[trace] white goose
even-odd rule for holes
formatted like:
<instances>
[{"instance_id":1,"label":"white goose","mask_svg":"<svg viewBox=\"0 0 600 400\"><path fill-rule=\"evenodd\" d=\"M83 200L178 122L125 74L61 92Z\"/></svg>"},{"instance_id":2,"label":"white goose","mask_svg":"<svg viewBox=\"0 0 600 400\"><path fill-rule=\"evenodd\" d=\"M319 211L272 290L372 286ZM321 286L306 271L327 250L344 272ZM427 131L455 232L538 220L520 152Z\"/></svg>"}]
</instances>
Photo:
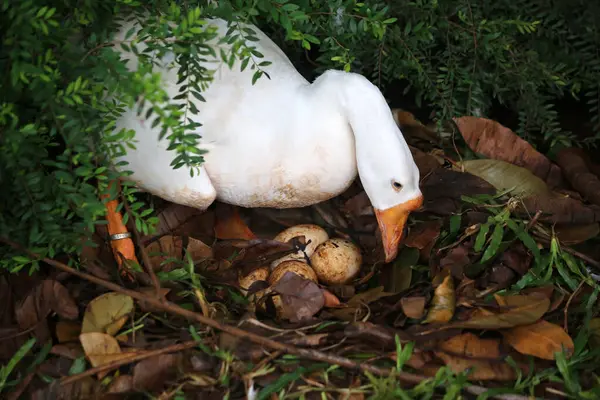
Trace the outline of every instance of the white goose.
<instances>
[{"instance_id":1,"label":"white goose","mask_svg":"<svg viewBox=\"0 0 600 400\"><path fill-rule=\"evenodd\" d=\"M199 176L191 177L187 168L173 169L170 164L176 153L167 150L167 140L158 141L160 126L153 129L142 113L138 116L135 111L127 110L118 121L116 129L126 128L136 130L137 150L130 150L120 159L130 163L126 168L133 172L132 178L141 189L175 203L205 209L215 200L244 207L290 208L307 206L327 200L345 191L358 175L375 211L381 232L387 262L394 260L408 215L422 204L418 170L407 145L380 90L361 75L333 70L326 71L311 84L301 76L281 49L255 26L251 26L260 41L251 43L273 64L263 68L271 77L261 77L254 86L250 83L254 72L248 67L241 73L239 60L231 69L222 63L207 91L203 93L206 103L192 99L200 112L195 119L204 125L200 128L201 148L209 150ZM172 98L179 94L177 66L160 70L165 88ZM136 56L118 48L130 68L137 69ZM210 19L210 24L218 27L220 35L226 35L227 21ZM120 29L115 39L124 40L126 32L135 24L126 22ZM221 59L216 59L207 68L216 69ZM175 59L170 55L163 58L165 66Z\"/></svg>"}]
</instances>

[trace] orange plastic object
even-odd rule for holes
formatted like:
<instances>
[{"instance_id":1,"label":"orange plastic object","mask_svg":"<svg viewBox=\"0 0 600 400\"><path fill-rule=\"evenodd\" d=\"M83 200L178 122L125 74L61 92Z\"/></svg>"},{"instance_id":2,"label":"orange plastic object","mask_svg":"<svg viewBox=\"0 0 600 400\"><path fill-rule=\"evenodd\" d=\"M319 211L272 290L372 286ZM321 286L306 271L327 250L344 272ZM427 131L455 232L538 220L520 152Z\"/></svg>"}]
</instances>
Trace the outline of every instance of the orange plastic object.
<instances>
[{"instance_id":1,"label":"orange plastic object","mask_svg":"<svg viewBox=\"0 0 600 400\"><path fill-rule=\"evenodd\" d=\"M131 237L113 240L109 237L116 234L124 234L128 233L127 228L123 222L123 218L121 213L117 212L118 200L110 200L106 204L109 238L114 256L118 264L120 273L127 276L132 277L126 266L123 266L124 259L134 261L137 265L139 263L135 254L135 248ZM104 199L109 197L109 194L104 194L100 197ZM111 182L109 187L115 182Z\"/></svg>"}]
</instances>

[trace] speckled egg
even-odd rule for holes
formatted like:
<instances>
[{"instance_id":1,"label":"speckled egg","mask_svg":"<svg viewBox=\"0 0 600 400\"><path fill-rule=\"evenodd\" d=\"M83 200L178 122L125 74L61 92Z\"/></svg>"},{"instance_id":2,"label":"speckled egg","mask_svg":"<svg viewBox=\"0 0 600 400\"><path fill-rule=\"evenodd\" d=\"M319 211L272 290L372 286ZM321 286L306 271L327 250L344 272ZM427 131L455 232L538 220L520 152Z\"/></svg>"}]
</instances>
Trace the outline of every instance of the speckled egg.
<instances>
[{"instance_id":1,"label":"speckled egg","mask_svg":"<svg viewBox=\"0 0 600 400\"><path fill-rule=\"evenodd\" d=\"M329 285L344 284L349 282L359 274L362 261L362 257L359 247L347 239L334 238L326 241L318 246L311 257L311 262L313 269L321 283Z\"/></svg>"}]
</instances>

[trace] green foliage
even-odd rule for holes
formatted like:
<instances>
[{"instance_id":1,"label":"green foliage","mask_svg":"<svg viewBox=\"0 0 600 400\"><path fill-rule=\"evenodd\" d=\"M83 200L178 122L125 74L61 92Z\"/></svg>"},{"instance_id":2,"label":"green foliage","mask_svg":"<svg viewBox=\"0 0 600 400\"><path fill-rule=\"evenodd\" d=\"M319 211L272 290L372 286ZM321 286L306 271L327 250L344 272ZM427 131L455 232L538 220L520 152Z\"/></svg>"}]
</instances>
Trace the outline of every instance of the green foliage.
<instances>
[{"instance_id":1,"label":"green foliage","mask_svg":"<svg viewBox=\"0 0 600 400\"><path fill-rule=\"evenodd\" d=\"M113 179L129 175L113 171L112 158L135 145L135 131L114 131L115 119L128 107L150 105L149 114L162 129L161 139L169 141L174 168L189 168L192 175L203 160L203 150L197 146L199 125L190 119L198 111L188 99L201 99L213 73L199 65L199 58L217 56L230 67L236 59L242 60L241 67L254 69L253 82L266 76L262 68L270 62L252 46L256 36L239 22L251 22L266 30L296 61L308 55L317 64L316 73L332 67L363 73L382 87L401 80L417 104L432 108L440 122L455 115L486 114L495 100L519 112L520 134L552 142L569 140L569 134L560 130L553 102L562 95L579 96L587 102L596 131L600 134L600 80L599 36L600 4L580 0L522 1L416 0L412 1L298 0L171 1L106 0L90 1L60 0L0 0L0 15L2 88L0 100L0 234L52 257L58 252L75 253L103 219L104 208L99 196ZM170 100L153 70L156 56L172 50L179 65L180 82L187 82L179 95ZM138 228L146 233L156 220L134 188L124 181L122 192ZM206 44L216 33L206 23L209 17L222 17L232 22L226 41L233 46L227 51ZM142 30L129 32L123 42L113 40L118 18L145 18ZM33 263L4 248L1 262L6 269L17 270ZM137 53L139 64L130 72L114 50L116 46ZM144 40L149 51L138 49L140 40Z\"/></svg>"}]
</instances>

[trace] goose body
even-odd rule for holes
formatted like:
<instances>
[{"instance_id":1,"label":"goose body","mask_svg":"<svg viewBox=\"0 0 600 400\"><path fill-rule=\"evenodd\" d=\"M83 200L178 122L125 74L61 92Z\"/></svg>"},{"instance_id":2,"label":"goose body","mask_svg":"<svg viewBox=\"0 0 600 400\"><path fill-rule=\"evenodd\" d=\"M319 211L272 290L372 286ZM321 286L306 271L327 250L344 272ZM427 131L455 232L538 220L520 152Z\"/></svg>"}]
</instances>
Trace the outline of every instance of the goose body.
<instances>
[{"instance_id":1,"label":"goose body","mask_svg":"<svg viewBox=\"0 0 600 400\"><path fill-rule=\"evenodd\" d=\"M192 98L199 113L191 118L200 123L200 148L208 150L199 174L191 178L187 168L173 169L170 165L176 153L167 150L168 140L159 141L160 126L152 128L152 121L144 120L144 113L127 110L118 120L116 129L126 128L136 130L136 148L120 158L129 163L125 168L133 172L132 178L142 189L175 203L205 210L215 199L238 206L285 208L309 206L335 197L349 187L358 174L376 212L382 232L387 260L393 258L408 213L421 205L422 198L419 188L419 174L409 149L380 90L361 75L333 70L327 71L311 83L301 76L281 49L256 27L251 26L260 41L252 43L264 56L272 64L263 68L271 78L261 77L255 85L251 84L254 71L249 67L242 71L238 60L231 69L218 58L204 63L209 70L215 70L213 81L204 93L205 103ZM163 68L159 69L164 87L172 99L179 94L177 70L171 54L162 59ZM137 68L136 56L119 49L129 68ZM218 27L219 36L226 34L228 24L222 20L209 20L210 25ZM122 26L115 39L124 40L126 32L134 25L130 21Z\"/></svg>"}]
</instances>

